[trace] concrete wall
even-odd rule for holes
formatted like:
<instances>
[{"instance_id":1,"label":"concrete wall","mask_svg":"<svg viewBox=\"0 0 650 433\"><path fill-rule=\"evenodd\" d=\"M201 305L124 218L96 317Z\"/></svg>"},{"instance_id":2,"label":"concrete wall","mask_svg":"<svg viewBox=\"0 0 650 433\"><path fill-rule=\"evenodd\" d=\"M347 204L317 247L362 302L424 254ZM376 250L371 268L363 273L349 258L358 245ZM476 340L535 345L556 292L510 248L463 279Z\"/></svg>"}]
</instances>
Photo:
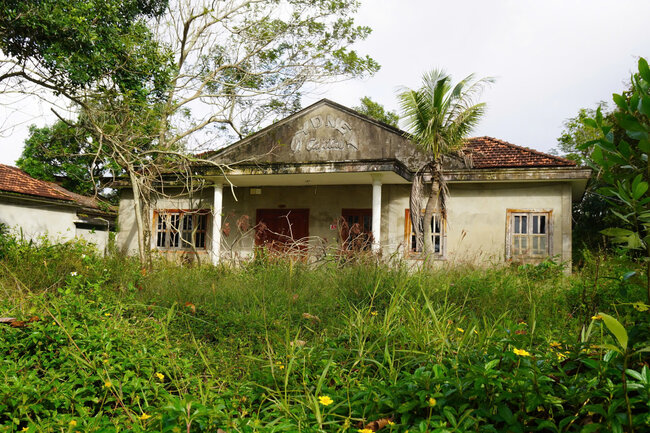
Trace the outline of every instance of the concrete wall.
<instances>
[{"instance_id":1,"label":"concrete wall","mask_svg":"<svg viewBox=\"0 0 650 433\"><path fill-rule=\"evenodd\" d=\"M479 263L502 262L505 257L507 209L539 209L552 210L552 255L558 255L562 261L569 262L571 258L571 189L568 183L472 183L450 185L449 215L446 233L446 260L455 263ZM328 246L338 245L338 231L330 228L341 214L343 208L371 209L372 203L372 185L346 185L340 186L262 187L260 195L251 195L250 188L234 188L236 200L230 188L224 186L222 219L224 227L230 225L230 235L222 238L222 255L226 257L243 257L251 255L254 244L254 236L251 231L242 236L237 227L237 220L246 214L251 226L255 224L257 209L266 208L277 209L306 208L310 209L309 233L311 238L319 238ZM382 209L381 240L384 256L397 253L401 257L405 243L405 211L408 207L410 185L382 185ZM125 251L132 253L138 252L132 196L124 190L120 204L118 245ZM207 188L202 195L191 203L184 199L162 200L156 206L160 209L186 209L211 208L212 188ZM311 240L312 245L322 245L321 241Z\"/></svg>"},{"instance_id":2,"label":"concrete wall","mask_svg":"<svg viewBox=\"0 0 650 433\"><path fill-rule=\"evenodd\" d=\"M127 254L137 255L138 251L137 224L136 222L133 195L131 190L125 189L121 191L120 199L118 219L117 223L118 227L118 232L116 241L118 249ZM202 193L196 194L192 199L182 196L180 192L171 190L166 192L170 197L181 196L174 198L167 198L159 199L155 204L154 209L176 209L180 210L197 209L208 209L212 208L212 188L206 188ZM155 248L155 240L153 235L155 232L155 222L152 215L152 238L151 249Z\"/></svg>"},{"instance_id":3,"label":"concrete wall","mask_svg":"<svg viewBox=\"0 0 650 433\"><path fill-rule=\"evenodd\" d=\"M460 263L487 263L500 262L505 259L506 245L506 218L508 209L535 210L552 210L551 227L552 233L551 254L558 257L563 262L571 262L571 188L569 183L493 183L451 184L448 206L448 224L446 232L446 261ZM396 220L392 225L404 227L404 209L408 208L408 193L410 186L393 187L401 189L401 194L396 191L391 203Z\"/></svg>"},{"instance_id":4,"label":"concrete wall","mask_svg":"<svg viewBox=\"0 0 650 433\"><path fill-rule=\"evenodd\" d=\"M35 239L46 235L50 240L64 242L72 239L76 236L74 221L76 218L76 209L54 205L42 204L35 205L25 204L20 204L12 202L0 202L0 222L10 227L12 232L18 236L22 235L25 239Z\"/></svg>"},{"instance_id":5,"label":"concrete wall","mask_svg":"<svg viewBox=\"0 0 650 433\"><path fill-rule=\"evenodd\" d=\"M13 200L0 202L0 223L6 224L15 236L21 236L27 240L37 240L45 235L52 242L64 242L79 238L94 244L100 252L104 252L107 245L107 232L76 228L77 212L75 208L44 202L32 202Z\"/></svg>"}]
</instances>

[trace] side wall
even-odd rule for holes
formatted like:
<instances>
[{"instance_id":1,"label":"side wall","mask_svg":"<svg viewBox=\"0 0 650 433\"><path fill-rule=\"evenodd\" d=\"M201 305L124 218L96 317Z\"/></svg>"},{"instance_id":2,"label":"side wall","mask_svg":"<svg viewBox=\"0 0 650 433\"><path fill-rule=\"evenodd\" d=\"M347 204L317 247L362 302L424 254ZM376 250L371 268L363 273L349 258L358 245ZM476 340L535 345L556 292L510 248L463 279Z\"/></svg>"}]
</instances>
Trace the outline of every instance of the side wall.
<instances>
[{"instance_id":1,"label":"side wall","mask_svg":"<svg viewBox=\"0 0 650 433\"><path fill-rule=\"evenodd\" d=\"M448 206L448 224L446 228L446 261L458 263L484 263L501 262L505 259L506 237L506 219L508 209L536 210L552 210L551 222L552 238L552 255L557 256L563 262L570 263L572 255L571 248L572 212L571 187L569 183L493 183L451 184ZM404 209L408 208L408 196L409 186L401 187L401 194L395 193L391 205L396 212L401 211L396 217L396 224L404 228Z\"/></svg>"},{"instance_id":2,"label":"side wall","mask_svg":"<svg viewBox=\"0 0 650 433\"><path fill-rule=\"evenodd\" d=\"M567 263L571 261L571 186L567 183L474 183L450 185L448 224L446 232L446 260L453 263L481 263L502 262L505 257L506 233L506 217L508 209L539 209L552 210L552 254ZM250 227L255 226L257 209L309 208L309 236L324 240L326 246L335 246L338 242L338 231L333 227L344 208L370 209L372 205L372 187L368 185L343 185L339 186L262 187L260 195L252 195L250 188L234 188L224 187L222 220L224 229L229 227L229 235L222 238L222 257L246 257L252 253L255 239L252 230L242 234L238 229L238 222L242 217L247 218ZM394 254L402 258L405 245L405 211L408 207L410 185L382 185L382 247L385 257ZM123 191L120 204L118 244L124 252L137 253L137 237L132 198L129 191ZM212 207L212 188L207 188L201 196L191 201L185 199L163 200L157 204L157 209L192 209ZM312 245L323 245L319 242L312 241Z\"/></svg>"},{"instance_id":3,"label":"side wall","mask_svg":"<svg viewBox=\"0 0 650 433\"><path fill-rule=\"evenodd\" d=\"M43 204L34 205L11 202L0 202L0 222L10 227L13 233L26 239L35 240L39 237L46 236L53 242L64 242L74 239L76 232L74 222L76 218L76 209L53 205Z\"/></svg>"}]
</instances>

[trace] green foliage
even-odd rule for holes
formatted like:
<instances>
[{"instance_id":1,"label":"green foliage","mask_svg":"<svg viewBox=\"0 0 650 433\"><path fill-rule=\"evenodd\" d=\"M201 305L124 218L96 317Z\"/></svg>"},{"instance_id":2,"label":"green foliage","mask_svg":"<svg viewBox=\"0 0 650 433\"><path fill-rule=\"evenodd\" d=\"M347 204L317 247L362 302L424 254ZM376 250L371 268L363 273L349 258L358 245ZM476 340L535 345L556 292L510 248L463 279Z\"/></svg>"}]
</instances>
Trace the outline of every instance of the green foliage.
<instances>
[{"instance_id":1,"label":"green foliage","mask_svg":"<svg viewBox=\"0 0 650 433\"><path fill-rule=\"evenodd\" d=\"M647 61L641 57L638 62L639 72L633 75L631 89L622 95L614 94L613 99L617 107L611 122L606 121L600 108L596 111L595 117L583 120L588 127L599 129L601 136L597 139L583 144L582 150L593 146L590 156L592 166L598 171L600 177L605 184L599 191L608 198L613 208L612 212L619 220L619 226L606 229L601 232L608 236L615 242L630 250L643 250L646 257L650 258L650 196L649 192L650 172L650 162L648 158L650 151L650 79ZM650 304L650 259L647 268L647 299Z\"/></svg>"},{"instance_id":2,"label":"green foliage","mask_svg":"<svg viewBox=\"0 0 650 433\"><path fill-rule=\"evenodd\" d=\"M142 272L137 261L121 257L100 257L84 244L34 245L10 238L0 263L0 315L25 321L23 328L0 325L0 381L0 431L66 431L107 432L114 431L213 432L219 429L237 432L355 432L372 422L383 422L385 432L508 431L547 431L560 432L625 431L628 401L634 429L640 432L650 428L650 375L639 340L632 338L635 317L622 312L636 309L620 285L637 286L636 262L588 259L582 274L566 278L560 266L548 263L535 267L480 269L450 267L438 270L417 270L368 264L340 267L333 264L317 267L295 262L251 263L236 267L182 267L160 261L153 272ZM582 318L574 314L573 289L583 283L604 294L589 310L588 328L581 333ZM626 358L606 345L619 346L621 327L628 336L627 347L637 351ZM608 322L590 317L600 310L621 325L610 335Z\"/></svg>"},{"instance_id":3,"label":"green foliage","mask_svg":"<svg viewBox=\"0 0 650 433\"><path fill-rule=\"evenodd\" d=\"M600 138L600 131L597 129L585 124L585 120L595 117L598 109L605 111L604 118L610 120L613 116L609 110L606 102L602 101L597 105L597 109L583 108L580 109L577 116L569 118L563 122L563 130L561 136L557 138L558 146L550 152L556 154L573 161L579 166L583 166L587 165L591 151L593 151L593 146L589 147L584 147L584 143L591 142Z\"/></svg>"},{"instance_id":4,"label":"green foliage","mask_svg":"<svg viewBox=\"0 0 650 433\"><path fill-rule=\"evenodd\" d=\"M464 140L476 126L485 112L485 103L472 104L473 98L480 93L485 85L494 81L491 77L475 81L474 76L470 75L453 85L451 76L447 74L442 70L433 70L423 75L422 86L417 90L405 89L399 94L399 98L408 131L412 133L415 143L425 152L431 155L433 160L438 160L441 156L461 149L464 144Z\"/></svg>"},{"instance_id":5,"label":"green foliage","mask_svg":"<svg viewBox=\"0 0 650 433\"><path fill-rule=\"evenodd\" d=\"M601 231L616 224L616 218L610 211L610 203L597 191L604 185L601 179L594 177L589 182L581 201L573 203L573 245L574 263L579 263L583 249L589 249L595 251L605 248L606 243ZM563 124L564 129L561 136L557 140L557 148L553 149L550 153L560 155L575 162L580 167L588 165L589 157L594 148L594 144L585 146L585 143L592 143L601 136L598 129L585 124L585 120L594 117L597 109L581 108L577 116L567 119ZM605 111L604 121L610 124L613 120L613 113L609 111L606 102L600 102L597 107Z\"/></svg>"},{"instance_id":6,"label":"green foliage","mask_svg":"<svg viewBox=\"0 0 650 433\"><path fill-rule=\"evenodd\" d=\"M360 101L360 105L352 108L360 113L379 121L397 128L399 120L399 115L395 112L387 111L383 105L374 101L369 97L363 97Z\"/></svg>"},{"instance_id":7,"label":"green foliage","mask_svg":"<svg viewBox=\"0 0 650 433\"><path fill-rule=\"evenodd\" d=\"M36 65L45 71L32 79L42 80L49 87L59 91L65 91L98 83L101 79L109 77L121 85L124 90L145 92L144 83L164 80L165 71L157 67L159 59L158 49L145 22L149 18L160 16L167 6L167 0L89 0L83 2L64 0L25 1L21 0L1 0L0 5L0 50L16 59L19 64L27 66Z\"/></svg>"},{"instance_id":8,"label":"green foliage","mask_svg":"<svg viewBox=\"0 0 650 433\"><path fill-rule=\"evenodd\" d=\"M34 126L30 126L30 135L26 142L21 156L16 162L17 166L34 178L50 181L60 180L63 187L73 192L83 195L94 195L99 185L99 180L112 165L94 153L88 134L82 129L60 121L49 127L38 128Z\"/></svg>"}]
</instances>

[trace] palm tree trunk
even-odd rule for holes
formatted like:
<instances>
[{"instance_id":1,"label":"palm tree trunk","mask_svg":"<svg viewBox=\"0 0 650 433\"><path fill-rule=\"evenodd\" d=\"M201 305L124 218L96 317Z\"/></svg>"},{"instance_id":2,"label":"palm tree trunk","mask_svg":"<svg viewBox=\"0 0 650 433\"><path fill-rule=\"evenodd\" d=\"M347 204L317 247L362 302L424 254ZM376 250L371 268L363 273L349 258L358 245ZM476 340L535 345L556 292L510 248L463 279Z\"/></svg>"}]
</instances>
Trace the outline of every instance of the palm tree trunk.
<instances>
[{"instance_id":1,"label":"palm tree trunk","mask_svg":"<svg viewBox=\"0 0 650 433\"><path fill-rule=\"evenodd\" d=\"M433 241L432 222L433 217L437 212L440 216L440 223L444 226L446 222L447 211L446 204L448 192L447 186L444 177L441 159L439 158L430 164L431 180L431 186L425 210L424 219L424 239L423 252L426 258L432 258L435 254L434 245Z\"/></svg>"}]
</instances>

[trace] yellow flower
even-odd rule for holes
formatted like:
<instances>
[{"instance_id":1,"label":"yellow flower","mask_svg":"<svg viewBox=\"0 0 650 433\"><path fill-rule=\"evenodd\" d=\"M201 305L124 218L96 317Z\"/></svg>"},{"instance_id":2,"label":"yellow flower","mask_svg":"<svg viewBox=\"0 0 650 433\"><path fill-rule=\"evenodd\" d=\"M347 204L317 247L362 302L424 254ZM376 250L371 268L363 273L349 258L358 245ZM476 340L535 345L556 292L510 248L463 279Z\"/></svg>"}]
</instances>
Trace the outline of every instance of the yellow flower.
<instances>
[{"instance_id":1,"label":"yellow flower","mask_svg":"<svg viewBox=\"0 0 650 433\"><path fill-rule=\"evenodd\" d=\"M378 312L376 311L372 311L371 314L373 316L377 316L378 314Z\"/></svg>"},{"instance_id":2,"label":"yellow flower","mask_svg":"<svg viewBox=\"0 0 650 433\"><path fill-rule=\"evenodd\" d=\"M602 318L602 316L600 315L596 315L591 317L593 321L594 320L601 320Z\"/></svg>"},{"instance_id":3,"label":"yellow flower","mask_svg":"<svg viewBox=\"0 0 650 433\"><path fill-rule=\"evenodd\" d=\"M568 357L564 354L560 352L557 352L556 354L558 361L562 361Z\"/></svg>"},{"instance_id":4,"label":"yellow flower","mask_svg":"<svg viewBox=\"0 0 650 433\"><path fill-rule=\"evenodd\" d=\"M333 403L333 400L328 396L319 396L318 399L321 404L325 406L327 406Z\"/></svg>"},{"instance_id":5,"label":"yellow flower","mask_svg":"<svg viewBox=\"0 0 650 433\"><path fill-rule=\"evenodd\" d=\"M70 426L72 427L76 427L77 425L77 424L76 420L71 420L69 423Z\"/></svg>"},{"instance_id":6,"label":"yellow flower","mask_svg":"<svg viewBox=\"0 0 650 433\"><path fill-rule=\"evenodd\" d=\"M106 381L104 384L105 389L106 388L109 388L113 386L111 382L110 381Z\"/></svg>"},{"instance_id":7,"label":"yellow flower","mask_svg":"<svg viewBox=\"0 0 650 433\"><path fill-rule=\"evenodd\" d=\"M428 400L428 404L431 408L432 407L436 406L437 402L435 398L431 397Z\"/></svg>"},{"instance_id":8,"label":"yellow flower","mask_svg":"<svg viewBox=\"0 0 650 433\"><path fill-rule=\"evenodd\" d=\"M473 330L474 334L478 335L479 334L477 330L475 329Z\"/></svg>"},{"instance_id":9,"label":"yellow flower","mask_svg":"<svg viewBox=\"0 0 650 433\"><path fill-rule=\"evenodd\" d=\"M110 317L111 315L111 313L106 313L104 314L106 317Z\"/></svg>"},{"instance_id":10,"label":"yellow flower","mask_svg":"<svg viewBox=\"0 0 650 433\"><path fill-rule=\"evenodd\" d=\"M156 376L159 380L163 381L165 377L164 374L158 372L154 374L156 375Z\"/></svg>"},{"instance_id":11,"label":"yellow flower","mask_svg":"<svg viewBox=\"0 0 650 433\"><path fill-rule=\"evenodd\" d=\"M553 342L550 343L550 346L553 347L557 348L561 347L561 344L558 342L553 341Z\"/></svg>"},{"instance_id":12,"label":"yellow flower","mask_svg":"<svg viewBox=\"0 0 650 433\"><path fill-rule=\"evenodd\" d=\"M389 420L388 421L388 425L390 426L394 426L395 424L393 421Z\"/></svg>"},{"instance_id":13,"label":"yellow flower","mask_svg":"<svg viewBox=\"0 0 650 433\"><path fill-rule=\"evenodd\" d=\"M358 432L359 433L374 433L373 430L366 428L357 430Z\"/></svg>"},{"instance_id":14,"label":"yellow flower","mask_svg":"<svg viewBox=\"0 0 650 433\"><path fill-rule=\"evenodd\" d=\"M22 430L24 432L28 431L30 429L27 427L23 427Z\"/></svg>"},{"instance_id":15,"label":"yellow flower","mask_svg":"<svg viewBox=\"0 0 650 433\"><path fill-rule=\"evenodd\" d=\"M458 327L457 330L458 331L462 333L463 333L465 332L463 328Z\"/></svg>"},{"instance_id":16,"label":"yellow flower","mask_svg":"<svg viewBox=\"0 0 650 433\"><path fill-rule=\"evenodd\" d=\"M150 418L151 418L151 416L145 413L141 413L143 414L138 418L141 420L146 420Z\"/></svg>"},{"instance_id":17,"label":"yellow flower","mask_svg":"<svg viewBox=\"0 0 650 433\"><path fill-rule=\"evenodd\" d=\"M516 349L516 348L512 350L516 355L520 356L525 357L531 356L531 354L525 350L521 349Z\"/></svg>"}]
</instances>

